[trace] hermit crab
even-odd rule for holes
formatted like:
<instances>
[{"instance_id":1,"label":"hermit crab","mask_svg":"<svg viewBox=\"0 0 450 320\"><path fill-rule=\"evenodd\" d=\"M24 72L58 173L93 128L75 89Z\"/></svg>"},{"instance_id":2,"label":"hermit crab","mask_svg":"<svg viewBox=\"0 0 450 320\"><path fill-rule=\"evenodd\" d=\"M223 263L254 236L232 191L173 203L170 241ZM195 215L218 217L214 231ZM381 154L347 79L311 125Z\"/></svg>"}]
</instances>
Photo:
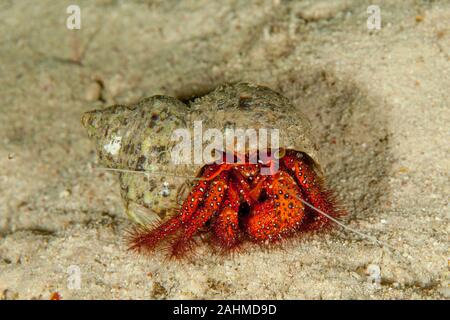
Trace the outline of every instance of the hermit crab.
<instances>
[{"instance_id":1,"label":"hermit crab","mask_svg":"<svg viewBox=\"0 0 450 320\"><path fill-rule=\"evenodd\" d=\"M332 193L325 187L317 149L311 138L310 125L304 114L286 98L269 88L245 83L220 86L211 93L186 103L167 96L153 96L130 106L118 105L85 113L82 118L82 122L95 144L100 164L108 169L118 171L122 195L127 213L137 224L130 236L130 248L137 251L153 251L163 243L169 244L170 256L181 257L189 250L197 234L205 233L212 243L226 251L236 248L246 240L261 243L277 242L299 232L318 230L328 226L330 219L341 215L343 211L337 206Z\"/></svg>"}]
</instances>

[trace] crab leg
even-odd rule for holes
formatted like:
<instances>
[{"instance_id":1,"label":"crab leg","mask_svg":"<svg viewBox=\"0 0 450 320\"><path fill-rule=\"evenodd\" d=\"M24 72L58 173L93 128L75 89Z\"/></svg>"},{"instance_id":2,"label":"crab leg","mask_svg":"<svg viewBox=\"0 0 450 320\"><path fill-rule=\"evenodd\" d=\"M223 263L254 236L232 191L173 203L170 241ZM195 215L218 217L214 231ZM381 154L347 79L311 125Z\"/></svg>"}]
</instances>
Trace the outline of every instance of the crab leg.
<instances>
[{"instance_id":1,"label":"crab leg","mask_svg":"<svg viewBox=\"0 0 450 320\"><path fill-rule=\"evenodd\" d=\"M324 188L323 183L308 163L293 154L287 154L282 159L282 164L295 178L298 184L304 192L308 201L315 207L334 217L339 216L340 212L335 203L332 193ZM305 228L312 230L318 229L326 225L330 220L326 217L312 210L308 210L312 213L310 218L305 224Z\"/></svg>"},{"instance_id":2,"label":"crab leg","mask_svg":"<svg viewBox=\"0 0 450 320\"><path fill-rule=\"evenodd\" d=\"M174 233L179 229L181 225L181 221L179 216L175 216L164 223L156 227L150 226L139 226L134 229L131 233L129 237L129 249L140 252L141 250L145 250L150 251L154 250L158 243L162 240L167 236Z\"/></svg>"},{"instance_id":3,"label":"crab leg","mask_svg":"<svg viewBox=\"0 0 450 320\"><path fill-rule=\"evenodd\" d=\"M143 249L151 251L157 246L159 242L169 235L173 234L189 221L200 205L203 202L205 193L208 189L211 182L209 181L210 177L216 175L217 171L221 170L218 165L211 165L206 167L200 178L204 178L199 181L193 188L182 205L180 210L180 214L173 217L167 221L155 227L154 225L144 227L140 226L131 232L129 249L139 251Z\"/></svg>"},{"instance_id":4,"label":"crab leg","mask_svg":"<svg viewBox=\"0 0 450 320\"><path fill-rule=\"evenodd\" d=\"M214 227L214 233L217 239L220 246L224 248L231 248L235 246L238 241L239 223L238 218L238 214L240 203L240 199L239 194L234 185L230 184L228 189L227 196L226 200L224 202L222 211L218 214L214 222L213 229Z\"/></svg>"},{"instance_id":5,"label":"crab leg","mask_svg":"<svg viewBox=\"0 0 450 320\"><path fill-rule=\"evenodd\" d=\"M252 191L251 185L247 182L242 173L238 170L234 169L231 174L230 180L232 181L232 184L236 186L234 190L237 194L237 201L239 201L241 197L247 204L252 205L254 201L254 200L251 195Z\"/></svg>"},{"instance_id":6,"label":"crab leg","mask_svg":"<svg viewBox=\"0 0 450 320\"><path fill-rule=\"evenodd\" d=\"M200 178L199 183L195 184L182 206L180 214L181 214L181 222L186 223L197 210L201 202L203 202L206 190L208 190L210 184L212 180L213 180L224 171L224 165L213 164L206 166Z\"/></svg>"},{"instance_id":7,"label":"crab leg","mask_svg":"<svg viewBox=\"0 0 450 320\"><path fill-rule=\"evenodd\" d=\"M196 211L192 215L187 221L183 222L183 233L175 242L172 246L172 256L179 257L183 255L188 248L189 242L197 232L213 215L219 211L223 203L224 197L228 182L228 175L223 172L211 181L204 201L201 207Z\"/></svg>"}]
</instances>

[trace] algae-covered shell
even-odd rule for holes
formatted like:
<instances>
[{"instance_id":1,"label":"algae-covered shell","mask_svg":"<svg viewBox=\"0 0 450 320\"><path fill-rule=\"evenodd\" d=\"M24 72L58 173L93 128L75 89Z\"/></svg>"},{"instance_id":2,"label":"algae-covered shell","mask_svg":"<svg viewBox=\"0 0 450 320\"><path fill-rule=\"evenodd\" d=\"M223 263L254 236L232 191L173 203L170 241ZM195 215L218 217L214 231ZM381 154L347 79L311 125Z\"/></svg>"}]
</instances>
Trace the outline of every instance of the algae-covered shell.
<instances>
[{"instance_id":1,"label":"algae-covered shell","mask_svg":"<svg viewBox=\"0 0 450 320\"><path fill-rule=\"evenodd\" d=\"M164 217L167 210L173 207L177 200L178 187L187 179L168 175L170 171L174 176L178 170L181 176L186 169L181 165L173 165L170 156L170 151L175 141L171 141L171 133L178 128L186 126L187 105L174 98L163 96L154 96L143 100L131 106L117 105L100 110L91 111L83 114L82 122L87 130L89 136L95 143L99 164L104 167L119 170L119 175L121 194L124 201L126 213L135 221L142 222L142 217L153 217L148 212L155 212L159 217Z\"/></svg>"},{"instance_id":2,"label":"algae-covered shell","mask_svg":"<svg viewBox=\"0 0 450 320\"><path fill-rule=\"evenodd\" d=\"M316 171L321 174L318 152L311 138L309 119L300 111L300 106L293 106L288 99L268 88L250 84L240 83L232 85L225 85L204 96L186 104L174 98L165 96L156 96L145 99L136 104L129 106L118 105L85 113L82 118L82 123L86 127L89 136L95 143L100 165L108 168L121 170L119 174L121 194L125 204L127 214L135 221L142 222L153 218L152 211L161 218L165 217L171 208L178 208L177 202L182 201L186 194L186 184L191 182L188 177L195 177L207 162L198 158L195 149L204 150L211 145L211 141L198 133L200 124L202 134L211 129L224 134L227 129L254 129L257 133L261 129L269 130L274 129L278 130L280 148L297 150L309 156L315 165ZM175 149L179 151L180 132L185 132L191 140L187 144L193 148L189 155L190 162L174 160ZM259 146L248 144L246 151L255 151Z\"/></svg>"}]
</instances>

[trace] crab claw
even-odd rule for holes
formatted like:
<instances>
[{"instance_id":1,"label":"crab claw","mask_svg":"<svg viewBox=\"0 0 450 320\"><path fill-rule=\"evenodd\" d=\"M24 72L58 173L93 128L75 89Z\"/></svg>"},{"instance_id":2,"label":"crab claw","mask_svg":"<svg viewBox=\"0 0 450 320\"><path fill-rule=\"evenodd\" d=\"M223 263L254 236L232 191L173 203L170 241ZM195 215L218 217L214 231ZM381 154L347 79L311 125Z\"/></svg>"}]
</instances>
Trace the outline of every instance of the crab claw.
<instances>
[{"instance_id":1,"label":"crab claw","mask_svg":"<svg viewBox=\"0 0 450 320\"><path fill-rule=\"evenodd\" d=\"M292 177L286 173L280 171L273 176L267 176L266 180L257 187L266 192L267 199L255 205L246 219L245 224L246 231L251 239L258 242L271 241L277 241L296 230L300 225L305 214L305 209L302 202L298 199L301 195L301 191Z\"/></svg>"},{"instance_id":2,"label":"crab claw","mask_svg":"<svg viewBox=\"0 0 450 320\"><path fill-rule=\"evenodd\" d=\"M213 226L214 230L214 234L219 246L226 249L230 249L238 245L239 239L239 218L238 214L240 205L240 199L239 194L234 185L230 184L227 194L227 198L224 202L223 208L214 221Z\"/></svg>"}]
</instances>

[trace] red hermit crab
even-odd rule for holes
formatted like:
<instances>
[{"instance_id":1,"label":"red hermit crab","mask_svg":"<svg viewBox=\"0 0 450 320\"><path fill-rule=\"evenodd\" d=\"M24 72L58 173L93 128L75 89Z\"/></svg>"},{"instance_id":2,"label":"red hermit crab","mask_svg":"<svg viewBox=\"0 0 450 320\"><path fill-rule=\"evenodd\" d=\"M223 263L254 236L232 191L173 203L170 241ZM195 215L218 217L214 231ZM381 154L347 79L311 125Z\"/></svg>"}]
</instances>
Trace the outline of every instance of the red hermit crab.
<instances>
[{"instance_id":1,"label":"red hermit crab","mask_svg":"<svg viewBox=\"0 0 450 320\"><path fill-rule=\"evenodd\" d=\"M187 105L174 98L159 96L146 99L133 106L115 106L102 110L85 113L82 120L90 136L95 139L100 162L108 168L119 171L122 194L127 212L139 225L130 236L130 249L152 251L164 242L169 241L171 256L182 257L190 247L194 237L200 232L210 231L213 243L226 250L234 248L246 240L262 243L275 242L302 231L319 230L328 224L329 220L321 211L334 218L341 214L330 191L325 188L316 149L310 138L310 126L304 115L283 96L265 87L241 83L220 87L207 95L192 101ZM160 222L149 222L141 214L146 208L160 217ZM187 185L186 177L195 177L194 185ZM222 141L217 138L223 131L226 138ZM213 152L215 161L205 161ZM265 130L272 130L270 142ZM180 149L185 161L179 161ZM188 193L183 193L187 186L191 188ZM181 197L182 204L175 205ZM236 132L244 133L243 139ZM181 150L180 145L188 148Z\"/></svg>"}]
</instances>

